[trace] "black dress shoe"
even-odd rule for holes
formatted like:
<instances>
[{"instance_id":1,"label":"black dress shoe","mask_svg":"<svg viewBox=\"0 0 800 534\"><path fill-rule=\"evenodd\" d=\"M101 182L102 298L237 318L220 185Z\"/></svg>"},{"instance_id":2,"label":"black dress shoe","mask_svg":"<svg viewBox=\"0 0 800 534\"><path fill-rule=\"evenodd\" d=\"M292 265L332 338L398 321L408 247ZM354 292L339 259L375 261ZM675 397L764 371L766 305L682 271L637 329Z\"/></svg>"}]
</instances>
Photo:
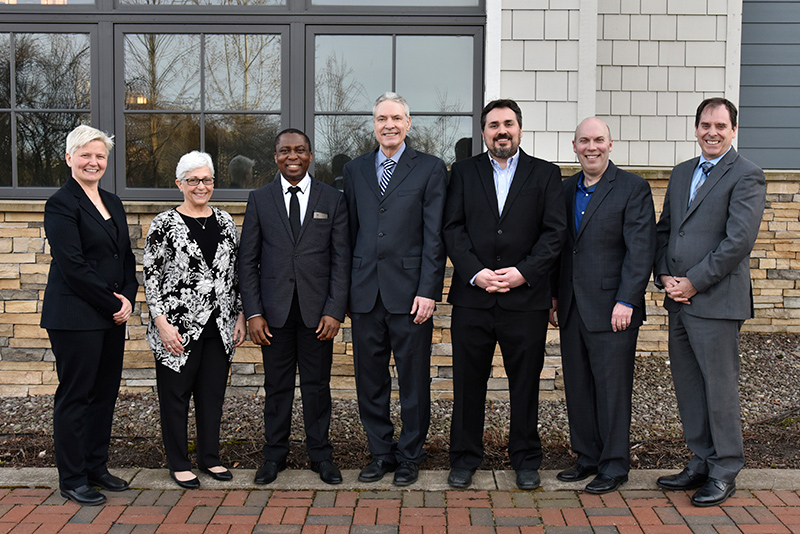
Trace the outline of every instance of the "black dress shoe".
<instances>
[{"instance_id":1,"label":"black dress shoe","mask_svg":"<svg viewBox=\"0 0 800 534\"><path fill-rule=\"evenodd\" d=\"M105 503L107 499L104 495L95 489L87 485L84 485L77 488L71 489L61 489L60 492L61 496L78 504L90 506L99 505Z\"/></svg>"},{"instance_id":2,"label":"black dress shoe","mask_svg":"<svg viewBox=\"0 0 800 534\"><path fill-rule=\"evenodd\" d=\"M565 470L560 472L556 476L557 479L565 482L571 482L580 481L585 479L592 475L597 474L598 470L596 466L592 467L586 466L580 464L576 464Z\"/></svg>"},{"instance_id":3,"label":"black dress shoe","mask_svg":"<svg viewBox=\"0 0 800 534\"><path fill-rule=\"evenodd\" d=\"M516 482L519 489L526 490L532 490L538 488L541 482L540 477L537 470L533 469L519 469L516 474Z\"/></svg>"},{"instance_id":4,"label":"black dress shoe","mask_svg":"<svg viewBox=\"0 0 800 534\"><path fill-rule=\"evenodd\" d=\"M448 478L448 483L451 487L463 489L468 488L471 484L473 475L476 470L472 470L464 468L451 468Z\"/></svg>"},{"instance_id":5,"label":"black dress shoe","mask_svg":"<svg viewBox=\"0 0 800 534\"><path fill-rule=\"evenodd\" d=\"M704 485L693 495L691 502L695 505L701 507L706 507L718 505L723 503L734 494L736 489L735 482L728 483L717 479L708 478Z\"/></svg>"},{"instance_id":6,"label":"black dress shoe","mask_svg":"<svg viewBox=\"0 0 800 534\"><path fill-rule=\"evenodd\" d=\"M277 461L266 460L260 467L257 472L254 479L254 484L268 484L276 480L278 473L286 469L286 461L276 462Z\"/></svg>"},{"instance_id":7,"label":"black dress shoe","mask_svg":"<svg viewBox=\"0 0 800 534\"><path fill-rule=\"evenodd\" d=\"M99 476L88 476L88 484L91 486L95 486L110 491L115 492L126 491L129 487L129 483L123 479L110 474L107 472Z\"/></svg>"},{"instance_id":8,"label":"black dress shoe","mask_svg":"<svg viewBox=\"0 0 800 534\"><path fill-rule=\"evenodd\" d=\"M342 483L342 476L338 467L330 460L324 460L320 462L311 462L311 470L314 472L319 473L321 479L324 483L333 485Z\"/></svg>"},{"instance_id":9,"label":"black dress shoe","mask_svg":"<svg viewBox=\"0 0 800 534\"><path fill-rule=\"evenodd\" d=\"M200 483L199 479L195 476L194 478L186 480L180 480L176 477L174 472L170 471L171 478L175 481L177 485L185 489L196 489L200 487Z\"/></svg>"},{"instance_id":10,"label":"black dress shoe","mask_svg":"<svg viewBox=\"0 0 800 534\"><path fill-rule=\"evenodd\" d=\"M708 478L707 475L697 473L686 466L680 473L673 475L659 477L656 482L657 486L663 489L670 490L686 490L698 488L704 484Z\"/></svg>"},{"instance_id":11,"label":"black dress shoe","mask_svg":"<svg viewBox=\"0 0 800 534\"><path fill-rule=\"evenodd\" d=\"M359 481L366 482L373 482L381 480L386 473L395 471L397 467L397 463L379 459L375 459L362 469L358 477Z\"/></svg>"},{"instance_id":12,"label":"black dress shoe","mask_svg":"<svg viewBox=\"0 0 800 534\"><path fill-rule=\"evenodd\" d=\"M201 466L200 465L199 470L207 474L216 480L221 481L229 481L233 479L233 475L228 469L224 469L224 470L220 472L215 472L205 467Z\"/></svg>"},{"instance_id":13,"label":"black dress shoe","mask_svg":"<svg viewBox=\"0 0 800 534\"><path fill-rule=\"evenodd\" d=\"M393 484L399 486L407 486L417 482L419 474L419 469L418 465L407 461L405 461L400 463L396 470L394 475Z\"/></svg>"},{"instance_id":14,"label":"black dress shoe","mask_svg":"<svg viewBox=\"0 0 800 534\"><path fill-rule=\"evenodd\" d=\"M613 477L600 473L592 481L588 483L584 490L588 493L597 494L604 494L612 492L618 489L622 484L628 480L628 476L626 475L622 477Z\"/></svg>"}]
</instances>

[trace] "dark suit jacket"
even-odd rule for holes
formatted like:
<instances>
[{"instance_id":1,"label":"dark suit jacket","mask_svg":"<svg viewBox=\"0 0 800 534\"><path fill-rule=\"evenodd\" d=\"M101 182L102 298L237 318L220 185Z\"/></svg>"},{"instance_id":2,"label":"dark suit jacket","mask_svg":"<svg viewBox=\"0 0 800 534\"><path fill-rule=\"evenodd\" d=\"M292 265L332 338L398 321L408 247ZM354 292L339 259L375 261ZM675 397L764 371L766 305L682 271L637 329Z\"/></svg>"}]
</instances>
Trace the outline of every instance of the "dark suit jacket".
<instances>
[{"instance_id":1,"label":"dark suit jacket","mask_svg":"<svg viewBox=\"0 0 800 534\"><path fill-rule=\"evenodd\" d=\"M239 248L239 286L245 317L249 318L258 314L263 315L269 326L283 327L289 313L296 286L303 322L307 328L316 328L322 316L327 315L342 321L345 315L349 283L350 253L347 225L347 210L342 193L311 177L309 200L303 223L296 244L293 237L279 179L251 192L248 199Z\"/></svg>"},{"instance_id":2,"label":"dark suit jacket","mask_svg":"<svg viewBox=\"0 0 800 534\"><path fill-rule=\"evenodd\" d=\"M676 312L682 306L686 313L703 318L745 320L753 316L753 305L749 266L750 254L758 234L765 204L766 189L764 172L731 148L712 170L689 208L688 202L693 172L699 161L697 157L677 165L671 174L661 216L657 225L657 249L655 267L656 281L661 274L688 278L698 292L691 300L691 305L680 305L666 297L663 305L669 311Z\"/></svg>"},{"instance_id":3,"label":"dark suit jacket","mask_svg":"<svg viewBox=\"0 0 800 534\"><path fill-rule=\"evenodd\" d=\"M350 306L351 312L366 313L372 310L379 291L384 305L390 313L409 314L416 296L441 300L446 257L441 235L442 217L446 188L446 167L439 158L419 152L406 145L384 195L380 193L375 166L376 151L369 152L347 163L344 168L344 191L348 207L353 255Z\"/></svg>"},{"instance_id":4,"label":"dark suit jacket","mask_svg":"<svg viewBox=\"0 0 800 534\"><path fill-rule=\"evenodd\" d=\"M117 228L116 236L76 180L71 177L68 182L51 196L45 206L44 226L52 257L42 310L41 327L51 329L76 330L106 329L114 326L112 315L121 309L121 301L113 293L122 294L134 305L138 286L135 274L135 258L132 252L125 212L121 200L115 195L100 188L100 195Z\"/></svg>"},{"instance_id":5,"label":"dark suit jacket","mask_svg":"<svg viewBox=\"0 0 800 534\"><path fill-rule=\"evenodd\" d=\"M550 271L562 248L566 221L560 170L556 165L528 155L520 149L520 158L501 217L499 213L491 163L487 153L454 163L448 192L444 223L444 234L447 252L454 266L454 272L448 300L451 304L475 308L489 308L497 304L503 308L516 311L546 310L551 308ZM516 266L528 282L506 293L487 293L484 289L470 284L470 280L484 268L494 269Z\"/></svg>"},{"instance_id":6,"label":"dark suit jacket","mask_svg":"<svg viewBox=\"0 0 800 534\"><path fill-rule=\"evenodd\" d=\"M634 305L630 328L640 327L645 317L644 296L655 252L656 231L653 200L648 182L639 176L617 168L611 161L608 168L597 184L589 204L584 214L579 231L575 229L574 210L577 185L582 173L575 174L564 181L564 195L568 228L564 247L554 281L554 288L557 292L559 321L565 325L574 296L581 317L588 330L593 332L612 331L611 316L617 300Z\"/></svg>"}]
</instances>

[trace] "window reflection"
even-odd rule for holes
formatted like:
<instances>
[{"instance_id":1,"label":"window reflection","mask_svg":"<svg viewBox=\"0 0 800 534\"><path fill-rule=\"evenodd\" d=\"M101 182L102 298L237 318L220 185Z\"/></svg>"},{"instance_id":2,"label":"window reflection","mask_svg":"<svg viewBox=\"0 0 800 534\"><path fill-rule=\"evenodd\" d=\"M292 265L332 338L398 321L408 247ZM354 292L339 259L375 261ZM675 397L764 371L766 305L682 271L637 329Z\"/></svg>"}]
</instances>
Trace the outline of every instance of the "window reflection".
<instances>
[{"instance_id":1,"label":"window reflection","mask_svg":"<svg viewBox=\"0 0 800 534\"><path fill-rule=\"evenodd\" d=\"M393 6L411 6L434 7L461 7L480 6L479 0L379 0L312 0L312 5L327 6L376 6L380 7Z\"/></svg>"},{"instance_id":2,"label":"window reflection","mask_svg":"<svg viewBox=\"0 0 800 534\"><path fill-rule=\"evenodd\" d=\"M243 189L257 188L272 181L277 171L274 159L274 138L280 130L280 115L213 115L206 117L205 128L205 150L212 155L215 165L217 188Z\"/></svg>"},{"instance_id":3,"label":"window reflection","mask_svg":"<svg viewBox=\"0 0 800 534\"><path fill-rule=\"evenodd\" d=\"M10 34L6 34L0 33L0 108L10 108L10 87L11 71Z\"/></svg>"},{"instance_id":4,"label":"window reflection","mask_svg":"<svg viewBox=\"0 0 800 534\"><path fill-rule=\"evenodd\" d=\"M282 6L286 5L286 0L120 0L120 4L135 5L189 5L193 6L202 5L246 6Z\"/></svg>"},{"instance_id":5,"label":"window reflection","mask_svg":"<svg viewBox=\"0 0 800 534\"><path fill-rule=\"evenodd\" d=\"M341 169L347 161L375 148L377 144L374 134L371 115L367 116L330 115L326 116L317 116L315 120L314 151L314 177L328 184L341 187Z\"/></svg>"},{"instance_id":6,"label":"window reflection","mask_svg":"<svg viewBox=\"0 0 800 534\"><path fill-rule=\"evenodd\" d=\"M0 187L8 187L12 186L12 163L11 140L11 128L10 113L0 113Z\"/></svg>"},{"instance_id":7,"label":"window reflection","mask_svg":"<svg viewBox=\"0 0 800 534\"><path fill-rule=\"evenodd\" d=\"M127 34L125 38L125 85L126 89L125 104L126 109L165 109L188 110L198 108L200 95L200 35L140 34Z\"/></svg>"},{"instance_id":8,"label":"window reflection","mask_svg":"<svg viewBox=\"0 0 800 534\"><path fill-rule=\"evenodd\" d=\"M90 49L89 36L85 34L15 34L15 66L16 106L34 109L38 108L61 109L88 109L90 105Z\"/></svg>"},{"instance_id":9,"label":"window reflection","mask_svg":"<svg viewBox=\"0 0 800 534\"><path fill-rule=\"evenodd\" d=\"M17 143L18 187L55 187L63 185L69 176L69 169L64 161L66 135L80 124L90 124L89 114L28 112L17 114Z\"/></svg>"},{"instance_id":10,"label":"window reflection","mask_svg":"<svg viewBox=\"0 0 800 534\"><path fill-rule=\"evenodd\" d=\"M169 188L174 186L176 165L183 154L200 147L200 119L199 115L177 114L156 114L143 114L127 115L125 119L126 180L128 187Z\"/></svg>"}]
</instances>

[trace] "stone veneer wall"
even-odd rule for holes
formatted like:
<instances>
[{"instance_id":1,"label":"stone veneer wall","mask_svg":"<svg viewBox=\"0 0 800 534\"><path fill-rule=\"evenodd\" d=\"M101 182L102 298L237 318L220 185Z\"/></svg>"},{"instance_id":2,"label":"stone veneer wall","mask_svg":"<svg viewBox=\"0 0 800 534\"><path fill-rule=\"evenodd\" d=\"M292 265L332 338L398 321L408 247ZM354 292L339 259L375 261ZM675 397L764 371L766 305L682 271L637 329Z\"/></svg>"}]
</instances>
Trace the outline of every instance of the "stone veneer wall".
<instances>
[{"instance_id":1,"label":"stone veneer wall","mask_svg":"<svg viewBox=\"0 0 800 534\"><path fill-rule=\"evenodd\" d=\"M46 332L38 326L42 299L50 261L49 250L43 228L44 201L0 201L0 359L0 396L19 396L54 393L57 382L54 360ZM767 188L767 207L751 261L756 317L745 324L744 331L769 333L800 332L800 197L800 174L769 172ZM144 338L148 314L141 287L129 325L122 382L122 391L152 391L155 385L154 359ZM450 317L451 307L445 303L438 306L434 317L433 350L431 369L433 397L451 397L452 383ZM229 394L262 394L263 366L259 348L248 342L238 349L232 367ZM663 296L651 283L647 295L648 319L640 333L638 348L640 354L665 357L667 349L666 315L660 305ZM350 330L348 320L335 341L331 388L336 398L355 397ZM126 202L129 228L141 272L141 260L144 237L154 216L173 205L153 202ZM561 389L558 332L551 328L544 371L540 379L543 395L558 395ZM633 169L648 179L652 185L657 213L661 206L669 175L668 169ZM507 397L507 386L501 356L497 351L490 386L489 398L502 399ZM244 203L215 203L218 207L229 211L240 226L243 218ZM445 283L445 294L449 285L449 274ZM565 176L575 170L564 168Z\"/></svg>"}]
</instances>

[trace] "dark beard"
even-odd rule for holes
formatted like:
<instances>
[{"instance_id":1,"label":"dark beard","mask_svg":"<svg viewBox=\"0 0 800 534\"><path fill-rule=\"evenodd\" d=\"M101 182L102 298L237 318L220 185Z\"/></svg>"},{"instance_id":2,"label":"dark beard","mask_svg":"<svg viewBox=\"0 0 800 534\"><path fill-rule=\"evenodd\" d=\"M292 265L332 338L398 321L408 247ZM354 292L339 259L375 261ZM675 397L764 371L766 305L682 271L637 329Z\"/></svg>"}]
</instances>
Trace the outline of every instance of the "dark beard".
<instances>
[{"instance_id":1,"label":"dark beard","mask_svg":"<svg viewBox=\"0 0 800 534\"><path fill-rule=\"evenodd\" d=\"M495 148L489 150L492 155L497 159L506 159L514 155L519 147L516 146L512 146L506 149L501 149Z\"/></svg>"}]
</instances>

